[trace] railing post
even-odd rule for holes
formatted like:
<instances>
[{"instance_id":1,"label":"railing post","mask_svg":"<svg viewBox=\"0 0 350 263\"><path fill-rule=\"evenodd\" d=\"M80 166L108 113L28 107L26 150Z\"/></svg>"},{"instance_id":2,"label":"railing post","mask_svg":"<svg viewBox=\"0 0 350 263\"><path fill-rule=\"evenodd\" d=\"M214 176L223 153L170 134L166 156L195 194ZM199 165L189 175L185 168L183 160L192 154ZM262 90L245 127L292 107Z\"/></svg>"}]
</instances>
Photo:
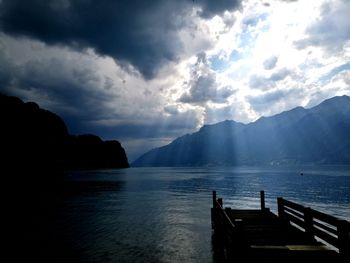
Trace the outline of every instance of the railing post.
<instances>
[{"instance_id":1,"label":"railing post","mask_svg":"<svg viewBox=\"0 0 350 263\"><path fill-rule=\"evenodd\" d=\"M279 197L277 199L278 211L278 215L281 220L285 220L285 215L283 202L283 198Z\"/></svg>"},{"instance_id":2,"label":"railing post","mask_svg":"<svg viewBox=\"0 0 350 263\"><path fill-rule=\"evenodd\" d=\"M216 204L216 191L213 191L212 193L212 197L213 207L211 209L211 222L212 228L215 232L217 217Z\"/></svg>"},{"instance_id":3,"label":"railing post","mask_svg":"<svg viewBox=\"0 0 350 263\"><path fill-rule=\"evenodd\" d=\"M260 191L260 198L261 206L261 210L265 210L265 195L264 191Z\"/></svg>"},{"instance_id":4,"label":"railing post","mask_svg":"<svg viewBox=\"0 0 350 263\"><path fill-rule=\"evenodd\" d=\"M304 213L305 231L306 234L310 239L314 239L313 223L313 219L312 212L311 208L307 207L306 209L305 207Z\"/></svg>"},{"instance_id":5,"label":"railing post","mask_svg":"<svg viewBox=\"0 0 350 263\"><path fill-rule=\"evenodd\" d=\"M350 258L350 225L347 221L343 220L339 220L337 227L338 236L339 244L338 249L339 247L339 252L341 256L346 258Z\"/></svg>"},{"instance_id":6,"label":"railing post","mask_svg":"<svg viewBox=\"0 0 350 263\"><path fill-rule=\"evenodd\" d=\"M217 207L216 206L216 191L213 191L212 194L213 208Z\"/></svg>"}]
</instances>

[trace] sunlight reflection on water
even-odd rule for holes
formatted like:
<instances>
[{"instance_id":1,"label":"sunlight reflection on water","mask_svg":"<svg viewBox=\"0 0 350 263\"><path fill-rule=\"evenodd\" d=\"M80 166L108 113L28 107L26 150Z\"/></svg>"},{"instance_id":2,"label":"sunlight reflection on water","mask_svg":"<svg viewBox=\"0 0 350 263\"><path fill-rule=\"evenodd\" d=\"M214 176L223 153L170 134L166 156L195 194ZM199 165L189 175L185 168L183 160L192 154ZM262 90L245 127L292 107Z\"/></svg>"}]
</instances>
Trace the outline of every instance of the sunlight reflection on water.
<instances>
[{"instance_id":1,"label":"sunlight reflection on water","mask_svg":"<svg viewBox=\"0 0 350 263\"><path fill-rule=\"evenodd\" d=\"M224 200L224 205L239 208L259 208L259 190L266 190L266 206L276 211L276 198L280 196L285 198L346 219L350 221L350 167L329 167L320 169L302 168L304 175L300 176L300 169L226 168L215 169L191 168L134 168L123 170L114 170L74 173L69 177L69 182L79 182L66 198L58 219L60 234L79 254L80 259L85 262L212 262L210 217L211 191L215 189ZM96 187L92 182L99 182Z\"/></svg>"}]
</instances>

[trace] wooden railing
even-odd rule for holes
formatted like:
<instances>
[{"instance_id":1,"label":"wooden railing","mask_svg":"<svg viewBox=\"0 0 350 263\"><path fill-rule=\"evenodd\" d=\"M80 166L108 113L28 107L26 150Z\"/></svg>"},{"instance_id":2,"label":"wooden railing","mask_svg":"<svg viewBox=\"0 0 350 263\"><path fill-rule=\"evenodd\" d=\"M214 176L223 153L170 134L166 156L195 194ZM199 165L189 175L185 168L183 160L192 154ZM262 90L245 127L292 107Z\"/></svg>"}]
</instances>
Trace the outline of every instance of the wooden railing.
<instances>
[{"instance_id":1,"label":"wooden railing","mask_svg":"<svg viewBox=\"0 0 350 263\"><path fill-rule=\"evenodd\" d=\"M212 194L213 202L213 206L211 214L212 218L212 229L215 229L215 225L218 227L224 225L228 227L231 231L235 231L235 225L231 220L227 214L226 211L228 211L232 209L230 208L223 208L223 202L222 198L217 198L216 191L213 191ZM261 210L271 211L270 210L270 209L265 207L265 195L264 191L260 191L260 198Z\"/></svg>"},{"instance_id":2,"label":"wooden railing","mask_svg":"<svg viewBox=\"0 0 350 263\"><path fill-rule=\"evenodd\" d=\"M235 227L233 223L225 211L223 207L223 203L222 198L220 198L216 199L216 193L217 192L213 191L213 208L215 211L216 212L211 215L215 215L215 214L220 218L215 218L214 223L216 220L220 220L221 223L223 223L233 229ZM214 226L213 227L214 229Z\"/></svg>"},{"instance_id":3,"label":"wooden railing","mask_svg":"<svg viewBox=\"0 0 350 263\"><path fill-rule=\"evenodd\" d=\"M220 242L220 247L225 250L222 252L224 258L228 261L233 260L233 253L232 248L237 246L236 241L237 243L237 238L238 234L236 231L235 225L228 216L227 212L231 208L223 208L223 203L222 198L216 198L216 191L213 191L213 208L211 209L212 223L212 229L214 229L215 233L216 240ZM237 244L240 246L243 244Z\"/></svg>"},{"instance_id":4,"label":"wooden railing","mask_svg":"<svg viewBox=\"0 0 350 263\"><path fill-rule=\"evenodd\" d=\"M350 223L344 220L341 220L333 216L326 214L287 200L281 198L277 198L278 208L278 215L282 220L295 225L306 233L311 239L318 238L333 246L338 249L340 254L349 257L350 251Z\"/></svg>"}]
</instances>

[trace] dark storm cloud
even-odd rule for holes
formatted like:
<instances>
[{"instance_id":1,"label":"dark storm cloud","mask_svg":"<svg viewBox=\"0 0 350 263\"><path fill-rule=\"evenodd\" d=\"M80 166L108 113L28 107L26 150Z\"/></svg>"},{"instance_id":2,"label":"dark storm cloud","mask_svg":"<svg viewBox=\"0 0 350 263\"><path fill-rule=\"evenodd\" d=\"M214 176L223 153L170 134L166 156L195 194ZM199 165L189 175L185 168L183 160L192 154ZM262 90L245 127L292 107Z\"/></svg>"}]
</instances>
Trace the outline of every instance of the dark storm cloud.
<instances>
[{"instance_id":1,"label":"dark storm cloud","mask_svg":"<svg viewBox=\"0 0 350 263\"><path fill-rule=\"evenodd\" d=\"M217 14L220 14L228 10L236 9L240 6L241 0L195 0L196 3L199 4L202 9L200 12L200 15L205 18L210 18Z\"/></svg>"},{"instance_id":2,"label":"dark storm cloud","mask_svg":"<svg viewBox=\"0 0 350 263\"><path fill-rule=\"evenodd\" d=\"M50 0L46 1L36 0L27 1L13 0L2 0L0 4L0 29L8 34L18 36L26 36L39 39L49 44L65 45L79 49L90 47L94 49L98 54L107 55L114 58L121 64L127 66L128 62L141 72L145 78L153 78L160 67L167 62L177 60L182 50L182 44L176 34L178 30L185 27L189 23L188 16L194 6L200 6L199 15L205 18L209 18L224 11L239 7L239 1L223 0L219 1L161 0L143 1L139 0L106 0L102 1L92 0Z\"/></svg>"},{"instance_id":3,"label":"dark storm cloud","mask_svg":"<svg viewBox=\"0 0 350 263\"><path fill-rule=\"evenodd\" d=\"M71 129L75 130L84 120L88 119L99 118L108 116L108 112L105 107L106 102L110 101L113 98L104 90L93 88L101 83L101 76L97 75L92 66L86 67L66 61L54 58L42 60L30 60L23 64L19 65L14 64L9 61L6 62L6 67L0 67L0 91L6 94L17 96L21 98L37 98L36 102L40 104L44 102L54 111L62 116L66 121ZM0 59L1 65L6 60Z\"/></svg>"},{"instance_id":4,"label":"dark storm cloud","mask_svg":"<svg viewBox=\"0 0 350 263\"><path fill-rule=\"evenodd\" d=\"M69 1L48 1L34 0L30 1L4 0L1 5L1 27L4 32L15 35L24 35L39 39L49 44L59 44L72 46L76 48L91 47L98 53L111 56L122 62L129 62L133 65L146 77L152 77L159 66L167 61L176 59L176 47L182 46L173 34L177 27L175 14L169 9L160 12L159 1L138 1L133 3L128 1L85 1L81 0ZM163 34L159 34L164 28L168 30Z\"/></svg>"}]
</instances>

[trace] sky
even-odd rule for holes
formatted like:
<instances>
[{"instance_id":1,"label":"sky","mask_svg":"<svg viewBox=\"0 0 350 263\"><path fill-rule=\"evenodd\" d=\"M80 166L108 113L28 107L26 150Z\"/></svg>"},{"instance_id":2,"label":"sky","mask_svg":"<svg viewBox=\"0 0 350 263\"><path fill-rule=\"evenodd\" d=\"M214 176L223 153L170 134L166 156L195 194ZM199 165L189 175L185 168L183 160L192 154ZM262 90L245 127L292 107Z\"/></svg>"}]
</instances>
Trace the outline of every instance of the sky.
<instances>
[{"instance_id":1,"label":"sky","mask_svg":"<svg viewBox=\"0 0 350 263\"><path fill-rule=\"evenodd\" d=\"M132 0L27 0L0 0L0 92L38 103L40 107L53 111L64 119L71 134L93 133L104 139L117 139L123 144L130 162L152 148L165 145L180 136L197 131L201 126L227 120L249 123L263 116L270 116L299 106L312 107L330 97L350 94L350 0L320 0L316 1L288 0L154 0L150 1Z\"/></svg>"}]
</instances>

